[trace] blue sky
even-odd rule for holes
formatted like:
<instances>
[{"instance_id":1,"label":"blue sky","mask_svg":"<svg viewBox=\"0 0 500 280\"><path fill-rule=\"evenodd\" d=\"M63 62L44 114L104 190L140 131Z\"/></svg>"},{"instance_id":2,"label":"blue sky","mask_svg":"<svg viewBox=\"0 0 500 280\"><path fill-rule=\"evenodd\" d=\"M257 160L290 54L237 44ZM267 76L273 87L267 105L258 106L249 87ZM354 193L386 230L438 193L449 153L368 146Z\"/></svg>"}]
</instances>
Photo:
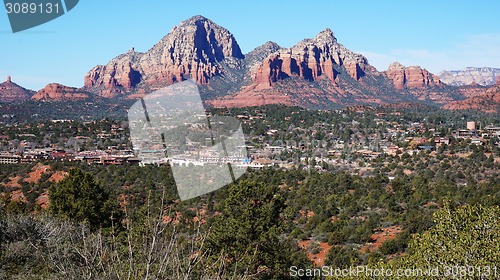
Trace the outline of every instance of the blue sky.
<instances>
[{"instance_id":1,"label":"blue sky","mask_svg":"<svg viewBox=\"0 0 500 280\"><path fill-rule=\"evenodd\" d=\"M333 30L339 42L352 50L363 54L380 71L385 70L391 62L398 61L405 65L419 65L437 74L441 70L453 70L471 66L481 67L486 66L500 68L500 21L498 17L500 1L334 1L232 1L100 0L81 0L78 6L65 15L48 23L23 32L12 34L5 11L0 11L0 81L11 75L14 82L37 91L48 83L55 82L77 87L83 86L83 75L95 65L105 64L114 57L134 47L136 51L146 51L181 21L195 15L204 15L233 33L244 53L270 40L274 41L284 47L290 47L304 38L311 38L327 27Z\"/></svg>"}]
</instances>

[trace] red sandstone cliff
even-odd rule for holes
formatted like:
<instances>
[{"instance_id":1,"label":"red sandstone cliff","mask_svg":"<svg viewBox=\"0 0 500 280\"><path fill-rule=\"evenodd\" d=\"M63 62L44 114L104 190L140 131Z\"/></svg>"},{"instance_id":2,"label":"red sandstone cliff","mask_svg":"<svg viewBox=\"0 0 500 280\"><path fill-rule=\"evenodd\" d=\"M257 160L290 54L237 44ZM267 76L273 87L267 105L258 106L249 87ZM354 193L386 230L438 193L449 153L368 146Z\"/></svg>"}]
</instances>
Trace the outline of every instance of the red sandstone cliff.
<instances>
[{"instance_id":1,"label":"red sandstone cliff","mask_svg":"<svg viewBox=\"0 0 500 280\"><path fill-rule=\"evenodd\" d=\"M344 68L354 80L358 80L365 75L365 71L375 71L375 69L368 64L366 58L347 49L342 45L337 43L337 40L330 29L326 29L312 39L305 39L289 49L282 49L268 57L263 61L253 75L253 82L257 84L261 84L260 88L270 87L279 80L292 76L296 76L311 81L316 81L322 78L326 78L335 83L337 75L334 69L334 65Z\"/></svg>"},{"instance_id":2,"label":"red sandstone cliff","mask_svg":"<svg viewBox=\"0 0 500 280\"><path fill-rule=\"evenodd\" d=\"M441 82L437 76L418 66L412 66L406 67L397 62L395 62L390 65L386 71L386 75L392 80L396 89L413 88L424 88L428 86L437 86L441 85Z\"/></svg>"}]
</instances>

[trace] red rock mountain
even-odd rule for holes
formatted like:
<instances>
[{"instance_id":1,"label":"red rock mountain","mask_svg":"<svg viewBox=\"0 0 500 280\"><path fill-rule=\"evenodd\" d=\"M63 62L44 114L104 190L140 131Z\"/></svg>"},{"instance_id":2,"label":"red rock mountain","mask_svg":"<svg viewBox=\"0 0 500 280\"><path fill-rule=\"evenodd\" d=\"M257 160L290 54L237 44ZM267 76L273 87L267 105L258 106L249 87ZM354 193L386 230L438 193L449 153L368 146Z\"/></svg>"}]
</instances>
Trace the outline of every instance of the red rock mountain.
<instances>
[{"instance_id":1,"label":"red rock mountain","mask_svg":"<svg viewBox=\"0 0 500 280\"><path fill-rule=\"evenodd\" d=\"M145 53L139 53L132 50L111 60L107 65L94 67L90 72L86 74L84 83L85 87L98 92L105 97L109 97L132 91L136 85L162 86L186 79L192 79L201 84L207 84L210 78L224 72L219 63L227 59L243 59L244 57L236 41L231 33L208 19L201 16L196 16L182 22L171 30L168 34L149 50Z\"/></svg>"},{"instance_id":2,"label":"red rock mountain","mask_svg":"<svg viewBox=\"0 0 500 280\"><path fill-rule=\"evenodd\" d=\"M60 84L52 83L53 84L48 84L45 88L39 91L34 95L32 97L33 100L46 101L69 101L84 100L89 98L89 94L79 89L65 86Z\"/></svg>"},{"instance_id":3,"label":"red rock mountain","mask_svg":"<svg viewBox=\"0 0 500 280\"><path fill-rule=\"evenodd\" d=\"M20 102L24 101L29 100L34 93L34 91L29 90L20 86L13 82L12 81L10 76L8 76L6 82L0 83L0 102Z\"/></svg>"},{"instance_id":4,"label":"red rock mountain","mask_svg":"<svg viewBox=\"0 0 500 280\"><path fill-rule=\"evenodd\" d=\"M319 33L314 39L306 39L289 49L282 49L268 58L267 57L254 74L254 82L261 83L270 87L274 85L278 80L282 80L294 75L310 81L317 81L322 78L327 78L334 84L337 77L336 73L333 67L334 64L345 68L349 74L353 79L357 80L365 74L365 71L375 71L375 69L369 65L366 58L347 49L338 43L333 33L329 28Z\"/></svg>"},{"instance_id":5,"label":"red rock mountain","mask_svg":"<svg viewBox=\"0 0 500 280\"><path fill-rule=\"evenodd\" d=\"M374 67L370 65L365 57L350 50L339 44L331 29L326 29L311 39L305 39L289 49L279 49L267 57L255 68L250 69L252 78L250 83L244 84L236 91L215 100L209 100L208 103L216 107L233 106L239 107L260 105L272 103L297 105L306 107L321 108L328 108L361 104L379 104L401 102L422 101L441 105L451 101L463 98L456 90L441 83L438 77L418 66L406 67L398 63L393 63L386 72L378 72Z\"/></svg>"},{"instance_id":6,"label":"red rock mountain","mask_svg":"<svg viewBox=\"0 0 500 280\"><path fill-rule=\"evenodd\" d=\"M330 29L326 29L311 39L305 39L289 49L279 49L265 58L250 70L251 81L243 86L237 91L227 96L214 100L208 101L208 103L218 107L229 106L252 106L272 103L296 105L315 108L328 107L337 107L343 105L353 105L357 103L383 103L386 98L382 96L375 96L371 91L371 83L378 83L388 87L388 81L382 81L383 77L370 65L365 57L349 50L339 43Z\"/></svg>"}]
</instances>

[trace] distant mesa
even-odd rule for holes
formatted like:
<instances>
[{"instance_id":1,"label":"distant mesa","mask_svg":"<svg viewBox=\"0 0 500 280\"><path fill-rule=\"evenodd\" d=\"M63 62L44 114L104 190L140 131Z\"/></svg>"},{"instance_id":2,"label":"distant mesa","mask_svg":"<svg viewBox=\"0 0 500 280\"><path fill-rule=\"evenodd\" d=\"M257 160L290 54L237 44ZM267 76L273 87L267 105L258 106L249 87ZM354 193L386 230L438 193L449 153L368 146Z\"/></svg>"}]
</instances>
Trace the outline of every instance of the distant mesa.
<instances>
[{"instance_id":1,"label":"distant mesa","mask_svg":"<svg viewBox=\"0 0 500 280\"><path fill-rule=\"evenodd\" d=\"M89 98L89 94L80 89L66 86L56 83L52 83L47 85L44 89L40 90L35 94L32 97L33 100L44 101L71 101L84 100Z\"/></svg>"},{"instance_id":2,"label":"distant mesa","mask_svg":"<svg viewBox=\"0 0 500 280\"><path fill-rule=\"evenodd\" d=\"M490 86L494 84L498 76L500 76L500 68L480 67L468 67L462 70L442 71L438 75L442 82L454 86L461 86L470 85L474 83L483 86Z\"/></svg>"},{"instance_id":3,"label":"distant mesa","mask_svg":"<svg viewBox=\"0 0 500 280\"><path fill-rule=\"evenodd\" d=\"M497 112L500 107L500 76L497 75L495 85L487 87L483 86L474 86L472 85L459 87L458 89L462 92L465 99L461 100L457 100L447 103L444 107L445 109L456 110L470 110L470 109L483 111L493 113Z\"/></svg>"}]
</instances>

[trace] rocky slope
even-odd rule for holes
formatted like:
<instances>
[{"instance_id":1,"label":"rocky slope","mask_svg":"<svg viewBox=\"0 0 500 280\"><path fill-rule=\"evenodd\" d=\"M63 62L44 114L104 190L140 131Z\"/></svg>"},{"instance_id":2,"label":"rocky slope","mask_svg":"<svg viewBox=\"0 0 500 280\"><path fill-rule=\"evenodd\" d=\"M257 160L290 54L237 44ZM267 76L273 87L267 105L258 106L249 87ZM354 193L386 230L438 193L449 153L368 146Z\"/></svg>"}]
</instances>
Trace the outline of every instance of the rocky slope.
<instances>
[{"instance_id":1,"label":"rocky slope","mask_svg":"<svg viewBox=\"0 0 500 280\"><path fill-rule=\"evenodd\" d=\"M500 111L500 85L494 85L488 88L487 88L480 92L475 94L464 100L454 101L448 103L443 106L443 108L451 110L466 110L470 109L479 110L492 113Z\"/></svg>"},{"instance_id":2,"label":"rocky slope","mask_svg":"<svg viewBox=\"0 0 500 280\"><path fill-rule=\"evenodd\" d=\"M89 94L80 89L65 86L60 84L53 83L47 85L44 89L40 90L35 94L32 97L33 100L44 101L69 101L84 100L89 98Z\"/></svg>"},{"instance_id":3,"label":"rocky slope","mask_svg":"<svg viewBox=\"0 0 500 280\"><path fill-rule=\"evenodd\" d=\"M453 110L462 109L460 110L472 109L484 111L493 113L500 111L500 76L496 78L496 81L493 86L486 87L478 86L473 85L460 87L460 90L467 99L462 100L454 101L448 103L443 106L443 108Z\"/></svg>"},{"instance_id":4,"label":"rocky slope","mask_svg":"<svg viewBox=\"0 0 500 280\"><path fill-rule=\"evenodd\" d=\"M218 99L222 96L231 95L240 91L242 86L250 84L252 81L252 75L263 60L273 53L281 49L281 48L277 43L269 41L258 47L246 54L244 59L226 59L217 65L224 71L220 75L216 75L211 78L208 84L200 85L200 89L204 95L204 98L209 100Z\"/></svg>"},{"instance_id":5,"label":"rocky slope","mask_svg":"<svg viewBox=\"0 0 500 280\"><path fill-rule=\"evenodd\" d=\"M476 84L484 86L489 86L494 84L497 77L500 76L500 69L496 68L483 67L483 68L468 67L463 70L445 71L440 72L438 75L441 81L447 84L454 86L461 86L473 84Z\"/></svg>"},{"instance_id":6,"label":"rocky slope","mask_svg":"<svg viewBox=\"0 0 500 280\"><path fill-rule=\"evenodd\" d=\"M20 86L12 81L10 76L8 76L6 82L0 83L0 102L20 102L24 101L29 100L34 93L34 91L29 90Z\"/></svg>"}]
</instances>

